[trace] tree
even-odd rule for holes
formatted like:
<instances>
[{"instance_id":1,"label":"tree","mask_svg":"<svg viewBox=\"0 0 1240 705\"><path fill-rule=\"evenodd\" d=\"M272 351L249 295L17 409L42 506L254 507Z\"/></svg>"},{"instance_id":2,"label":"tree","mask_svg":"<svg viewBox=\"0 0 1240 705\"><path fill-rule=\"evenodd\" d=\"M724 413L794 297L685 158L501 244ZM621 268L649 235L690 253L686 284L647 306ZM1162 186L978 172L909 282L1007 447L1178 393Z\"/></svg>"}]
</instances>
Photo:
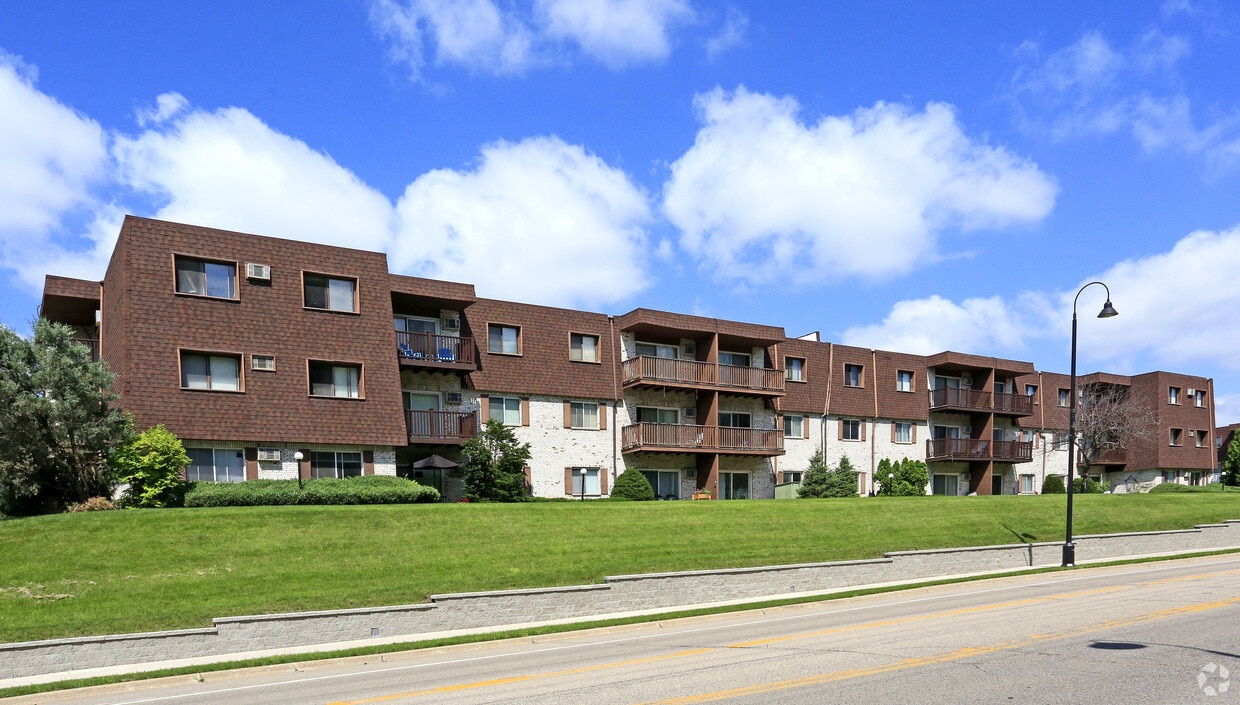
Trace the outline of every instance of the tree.
<instances>
[{"instance_id":1,"label":"tree","mask_svg":"<svg viewBox=\"0 0 1240 705\"><path fill-rule=\"evenodd\" d=\"M517 502L525 500L530 494L525 481L524 468L531 455L529 443L520 444L512 430L497 420L488 420L479 436L463 443L461 454L466 497L471 501Z\"/></svg>"},{"instance_id":2,"label":"tree","mask_svg":"<svg viewBox=\"0 0 1240 705\"><path fill-rule=\"evenodd\" d=\"M117 481L128 484L123 503L126 506L155 508L178 504L178 494L185 484L181 474L191 460L179 439L162 425L158 424L139 434L134 440L118 449L112 459L112 465L117 471Z\"/></svg>"},{"instance_id":3,"label":"tree","mask_svg":"<svg viewBox=\"0 0 1240 705\"><path fill-rule=\"evenodd\" d=\"M811 459L810 464L803 476L798 492L798 498L821 498L857 496L857 484L855 472L848 458L844 456L835 468L829 468L826 464L821 450L817 450Z\"/></svg>"},{"instance_id":4,"label":"tree","mask_svg":"<svg viewBox=\"0 0 1240 705\"><path fill-rule=\"evenodd\" d=\"M1222 467L1223 473L1222 481L1225 486L1235 486L1240 485L1240 432L1234 432L1232 439L1228 447L1228 451Z\"/></svg>"},{"instance_id":5,"label":"tree","mask_svg":"<svg viewBox=\"0 0 1240 705\"><path fill-rule=\"evenodd\" d=\"M1063 478L1057 475L1048 475L1044 480L1042 486L1042 494L1065 494L1066 490Z\"/></svg>"},{"instance_id":6,"label":"tree","mask_svg":"<svg viewBox=\"0 0 1240 705\"><path fill-rule=\"evenodd\" d=\"M898 462L887 459L880 461L876 469L876 479L880 484L879 495L884 496L924 496L926 492L925 488L929 481L928 467L925 462L904 458Z\"/></svg>"},{"instance_id":7,"label":"tree","mask_svg":"<svg viewBox=\"0 0 1240 705\"><path fill-rule=\"evenodd\" d=\"M655 493L648 480L640 471L628 468L617 477L610 496L614 499L624 499L636 501L651 501L655 499Z\"/></svg>"},{"instance_id":8,"label":"tree","mask_svg":"<svg viewBox=\"0 0 1240 705\"><path fill-rule=\"evenodd\" d=\"M117 447L132 439L132 422L115 404L117 397L112 391L113 377L104 364L91 361L89 349L73 341L70 327L40 319L35 325L33 339L25 340L6 327L0 326L0 512L12 515L27 515L60 511L68 503L80 503L96 496L111 496L113 481L107 461Z\"/></svg>"},{"instance_id":9,"label":"tree","mask_svg":"<svg viewBox=\"0 0 1240 705\"><path fill-rule=\"evenodd\" d=\"M1105 383L1092 383L1082 386L1076 413L1076 441L1078 453L1078 475L1086 478L1091 467L1106 451L1124 448L1132 448L1134 444L1150 441L1157 422L1154 411L1129 394L1129 386Z\"/></svg>"}]
</instances>

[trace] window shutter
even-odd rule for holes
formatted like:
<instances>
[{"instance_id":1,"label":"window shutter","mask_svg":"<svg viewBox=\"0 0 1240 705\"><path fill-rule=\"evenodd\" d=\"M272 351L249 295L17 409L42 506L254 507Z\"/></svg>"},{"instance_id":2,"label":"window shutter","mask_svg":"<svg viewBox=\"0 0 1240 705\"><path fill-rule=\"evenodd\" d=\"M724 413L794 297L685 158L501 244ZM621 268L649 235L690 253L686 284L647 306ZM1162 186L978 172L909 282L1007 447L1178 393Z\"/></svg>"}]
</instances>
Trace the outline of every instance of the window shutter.
<instances>
[{"instance_id":1,"label":"window shutter","mask_svg":"<svg viewBox=\"0 0 1240 705\"><path fill-rule=\"evenodd\" d=\"M530 422L529 397L524 397L520 399L521 423L522 426L529 426Z\"/></svg>"},{"instance_id":2,"label":"window shutter","mask_svg":"<svg viewBox=\"0 0 1240 705\"><path fill-rule=\"evenodd\" d=\"M247 481L253 480L257 479L258 466L257 459L257 447L252 448L248 447L244 449L245 469L245 477Z\"/></svg>"},{"instance_id":3,"label":"window shutter","mask_svg":"<svg viewBox=\"0 0 1240 705\"><path fill-rule=\"evenodd\" d=\"M571 402L566 399L563 403L563 428L571 428ZM523 401L523 410L524 408L524 399ZM523 417L523 425L524 421L524 414Z\"/></svg>"},{"instance_id":4,"label":"window shutter","mask_svg":"<svg viewBox=\"0 0 1240 705\"><path fill-rule=\"evenodd\" d=\"M605 403L599 403L598 413L599 425L600 430L607 430L607 417L608 405Z\"/></svg>"},{"instance_id":5,"label":"window shutter","mask_svg":"<svg viewBox=\"0 0 1240 705\"><path fill-rule=\"evenodd\" d=\"M525 480L526 489L532 491L532 472L530 466L527 465L523 467L523 472Z\"/></svg>"},{"instance_id":6,"label":"window shutter","mask_svg":"<svg viewBox=\"0 0 1240 705\"><path fill-rule=\"evenodd\" d=\"M299 477L303 479L310 479L311 450L307 449L300 450L303 457L298 469Z\"/></svg>"},{"instance_id":7,"label":"window shutter","mask_svg":"<svg viewBox=\"0 0 1240 705\"><path fill-rule=\"evenodd\" d=\"M605 468L599 467L600 483L600 493L606 496L609 492L608 485L609 474Z\"/></svg>"},{"instance_id":8,"label":"window shutter","mask_svg":"<svg viewBox=\"0 0 1240 705\"><path fill-rule=\"evenodd\" d=\"M571 467L565 467L564 474L564 494L567 496L572 496L572 490L573 468Z\"/></svg>"},{"instance_id":9,"label":"window shutter","mask_svg":"<svg viewBox=\"0 0 1240 705\"><path fill-rule=\"evenodd\" d=\"M808 415L802 416L802 438L807 440L810 436L810 421L811 417Z\"/></svg>"},{"instance_id":10,"label":"window shutter","mask_svg":"<svg viewBox=\"0 0 1240 705\"><path fill-rule=\"evenodd\" d=\"M374 474L374 450L365 450L362 452L363 470L363 475L369 476Z\"/></svg>"},{"instance_id":11,"label":"window shutter","mask_svg":"<svg viewBox=\"0 0 1240 705\"><path fill-rule=\"evenodd\" d=\"M912 443L916 443L917 441L916 433L917 429L917 423L910 423L910 439Z\"/></svg>"},{"instance_id":12,"label":"window shutter","mask_svg":"<svg viewBox=\"0 0 1240 705\"><path fill-rule=\"evenodd\" d=\"M891 442L895 443L897 439L896 432L897 427L898 423L894 421L890 423L891 435Z\"/></svg>"},{"instance_id":13,"label":"window shutter","mask_svg":"<svg viewBox=\"0 0 1240 705\"><path fill-rule=\"evenodd\" d=\"M489 410L489 395L481 395L479 402L480 421L482 426L485 426L490 417Z\"/></svg>"},{"instance_id":14,"label":"window shutter","mask_svg":"<svg viewBox=\"0 0 1240 705\"><path fill-rule=\"evenodd\" d=\"M867 422L863 420L859 420L860 434L860 441L866 441L867 426Z\"/></svg>"},{"instance_id":15,"label":"window shutter","mask_svg":"<svg viewBox=\"0 0 1240 705\"><path fill-rule=\"evenodd\" d=\"M837 440L843 440L844 419L837 419Z\"/></svg>"}]
</instances>

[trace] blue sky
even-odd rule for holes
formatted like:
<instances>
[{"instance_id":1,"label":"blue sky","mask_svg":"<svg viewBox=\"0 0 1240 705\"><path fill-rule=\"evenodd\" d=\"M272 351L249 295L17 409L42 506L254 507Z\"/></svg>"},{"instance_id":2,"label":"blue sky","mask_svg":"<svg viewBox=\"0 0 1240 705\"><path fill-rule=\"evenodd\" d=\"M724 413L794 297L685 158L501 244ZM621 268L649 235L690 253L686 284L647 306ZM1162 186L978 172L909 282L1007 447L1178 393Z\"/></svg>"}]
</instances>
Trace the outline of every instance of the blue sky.
<instances>
[{"instance_id":1,"label":"blue sky","mask_svg":"<svg viewBox=\"0 0 1240 705\"><path fill-rule=\"evenodd\" d=\"M1032 361L1039 369L1067 372L1072 299L1080 285L1099 278L1109 284L1119 318L1096 320L1104 292L1093 286L1081 296L1080 370L1131 373L1166 368L1215 378L1219 424L1240 421L1240 330L1232 318L1240 299L1240 26L1235 6L1194 0L1089 3L711 2L688 0L432 0L88 3L44 1L0 4L0 323L28 332L46 273L100 279L124 213L388 252L393 271L471 282L483 296L619 313L641 306L783 326L791 336L820 330L824 340L924 353L952 349Z\"/></svg>"}]
</instances>

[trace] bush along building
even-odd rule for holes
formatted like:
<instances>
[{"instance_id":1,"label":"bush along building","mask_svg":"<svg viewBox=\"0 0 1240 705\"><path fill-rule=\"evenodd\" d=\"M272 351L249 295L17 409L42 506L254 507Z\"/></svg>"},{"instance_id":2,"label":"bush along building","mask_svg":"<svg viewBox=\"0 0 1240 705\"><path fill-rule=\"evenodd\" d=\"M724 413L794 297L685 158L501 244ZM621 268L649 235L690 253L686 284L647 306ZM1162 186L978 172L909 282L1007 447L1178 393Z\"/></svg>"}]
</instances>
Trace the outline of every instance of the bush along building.
<instances>
[{"instance_id":1,"label":"bush along building","mask_svg":"<svg viewBox=\"0 0 1240 705\"><path fill-rule=\"evenodd\" d=\"M532 452L526 479L534 495L549 497L605 498L619 472L641 470L660 499L757 499L796 484L817 449L831 466L846 456L856 470L858 494L872 494L884 479L874 475L883 458L925 460L931 472L927 492L952 495L1038 493L1046 477L1067 473L1068 375L1037 371L1031 363L949 351L927 356L838 345L810 336L790 339L780 327L642 309L614 315L479 298L472 285L390 274L383 254L128 216L125 220L102 283L47 275L40 315L69 325L114 371L122 403L141 429L161 423L183 439L190 456L187 479L214 482L400 473L437 488L448 502L463 496L459 449L490 418L509 425ZM1135 376L1097 374L1078 378L1081 388L1118 388L1150 409L1149 428L1139 441L1098 452L1089 472L1118 492L1143 491L1163 481L1200 485L1217 478L1212 380L1182 374L1154 372Z\"/></svg>"}]
</instances>

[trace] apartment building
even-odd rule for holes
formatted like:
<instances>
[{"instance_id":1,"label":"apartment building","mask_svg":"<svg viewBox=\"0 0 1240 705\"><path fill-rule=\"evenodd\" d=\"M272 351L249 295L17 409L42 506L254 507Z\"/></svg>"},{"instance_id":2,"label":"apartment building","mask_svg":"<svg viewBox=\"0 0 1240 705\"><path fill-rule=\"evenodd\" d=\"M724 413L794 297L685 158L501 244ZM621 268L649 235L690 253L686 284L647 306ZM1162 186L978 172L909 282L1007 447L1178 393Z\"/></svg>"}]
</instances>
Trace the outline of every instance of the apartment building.
<instances>
[{"instance_id":1,"label":"apartment building","mask_svg":"<svg viewBox=\"0 0 1240 705\"><path fill-rule=\"evenodd\" d=\"M822 449L829 464L847 456L857 471L859 494L874 492L883 481L874 474L882 458L925 460L932 471L928 492L951 495L1037 493L1047 474L1066 474L1067 376L1035 371L1032 363L948 351L927 356L838 345L812 337L790 338L778 327L643 309L612 315L480 298L471 285L390 274L384 254L127 216L102 283L47 276L40 315L72 325L113 369L122 401L142 428L161 422L182 438L191 456L188 478L214 481L400 473L439 488L448 502L464 496L458 450L489 419L501 420L532 448L526 479L536 496L607 497L616 476L630 467L644 473L660 498L764 499L799 481L814 452ZM1094 381L1120 384L1157 406L1158 439L1101 457L1097 471L1118 491L1141 491L1161 481L1201 482L1214 466L1211 380L1164 372L1126 377L1099 374Z\"/></svg>"}]
</instances>

